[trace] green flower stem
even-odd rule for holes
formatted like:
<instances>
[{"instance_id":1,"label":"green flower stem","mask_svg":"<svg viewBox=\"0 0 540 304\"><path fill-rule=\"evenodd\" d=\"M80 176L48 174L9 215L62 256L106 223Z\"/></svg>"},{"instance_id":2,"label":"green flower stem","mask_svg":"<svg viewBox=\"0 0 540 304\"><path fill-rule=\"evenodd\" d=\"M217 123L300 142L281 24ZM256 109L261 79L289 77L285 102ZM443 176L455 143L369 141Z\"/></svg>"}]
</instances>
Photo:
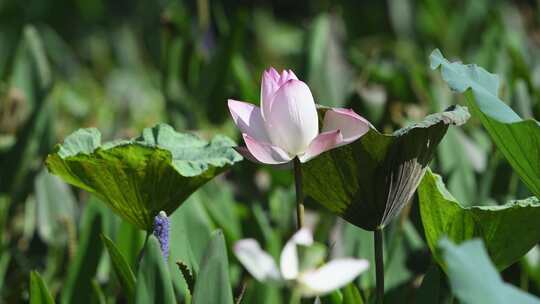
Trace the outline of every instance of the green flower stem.
<instances>
[{"instance_id":1,"label":"green flower stem","mask_svg":"<svg viewBox=\"0 0 540 304\"><path fill-rule=\"evenodd\" d=\"M383 247L383 233L382 228L377 228L374 232L374 246L375 256L376 278L376 304L383 304L384 290L384 270Z\"/></svg>"},{"instance_id":2,"label":"green flower stem","mask_svg":"<svg viewBox=\"0 0 540 304\"><path fill-rule=\"evenodd\" d=\"M296 156L293 161L294 172L295 182L296 197L297 227L298 230L302 228L304 224L304 207L303 200L302 183L302 179L301 164L299 159Z\"/></svg>"}]
</instances>

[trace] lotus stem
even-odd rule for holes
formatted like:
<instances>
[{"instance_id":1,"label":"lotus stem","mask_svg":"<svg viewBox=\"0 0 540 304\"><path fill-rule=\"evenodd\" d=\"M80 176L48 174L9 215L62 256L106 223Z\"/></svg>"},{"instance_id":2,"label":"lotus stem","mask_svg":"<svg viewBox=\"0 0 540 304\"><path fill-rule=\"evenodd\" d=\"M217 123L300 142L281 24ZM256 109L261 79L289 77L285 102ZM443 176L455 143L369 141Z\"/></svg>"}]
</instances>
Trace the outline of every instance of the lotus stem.
<instances>
[{"instance_id":1,"label":"lotus stem","mask_svg":"<svg viewBox=\"0 0 540 304\"><path fill-rule=\"evenodd\" d=\"M376 304L383 304L384 290L384 269L383 246L383 233L382 228L377 228L374 232L374 248L375 256L376 278Z\"/></svg>"},{"instance_id":2,"label":"lotus stem","mask_svg":"<svg viewBox=\"0 0 540 304\"><path fill-rule=\"evenodd\" d=\"M304 207L303 200L302 179L301 164L299 159L296 156L293 161L293 167L295 180L296 200L297 230L301 229L304 225Z\"/></svg>"}]
</instances>

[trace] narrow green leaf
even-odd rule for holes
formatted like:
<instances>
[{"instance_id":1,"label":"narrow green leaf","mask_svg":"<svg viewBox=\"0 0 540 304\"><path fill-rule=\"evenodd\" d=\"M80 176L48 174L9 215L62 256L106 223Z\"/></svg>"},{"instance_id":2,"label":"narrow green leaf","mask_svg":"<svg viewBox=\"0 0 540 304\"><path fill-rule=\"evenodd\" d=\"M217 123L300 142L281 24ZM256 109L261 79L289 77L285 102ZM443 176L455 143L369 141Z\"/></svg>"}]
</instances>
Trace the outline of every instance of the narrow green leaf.
<instances>
[{"instance_id":1,"label":"narrow green leaf","mask_svg":"<svg viewBox=\"0 0 540 304\"><path fill-rule=\"evenodd\" d=\"M82 224L80 228L80 235L75 258L68 266L68 272L67 277L62 289L62 294L61 303L90 303L90 296L80 296L93 294L91 282L96 273L103 249L103 244L100 239L100 236L103 231L103 215L100 209L99 203L89 200L82 217Z\"/></svg>"},{"instance_id":2,"label":"narrow green leaf","mask_svg":"<svg viewBox=\"0 0 540 304\"><path fill-rule=\"evenodd\" d=\"M118 249L111 239L104 235L101 235L101 238L108 252L112 262L113 268L127 297L129 303L134 303L134 291L136 279L134 274L129 264L122 254Z\"/></svg>"},{"instance_id":3,"label":"narrow green leaf","mask_svg":"<svg viewBox=\"0 0 540 304\"><path fill-rule=\"evenodd\" d=\"M29 304L55 304L54 300L47 287L40 275L37 271L32 271L30 274L30 299Z\"/></svg>"},{"instance_id":4,"label":"narrow green leaf","mask_svg":"<svg viewBox=\"0 0 540 304\"><path fill-rule=\"evenodd\" d=\"M115 212L129 222L143 230L151 230L154 216L162 210L170 215L198 188L242 158L233 148L235 142L223 136L216 136L210 143L193 135L178 133L169 125L161 124L151 128L146 128L140 137L129 140L122 140L101 144L101 134L95 129L81 129L68 136L62 145L58 145L53 153L48 156L46 162L48 169L68 182L94 194L103 200Z\"/></svg>"},{"instance_id":5,"label":"narrow green leaf","mask_svg":"<svg viewBox=\"0 0 540 304\"><path fill-rule=\"evenodd\" d=\"M11 88L16 94L21 103L29 110L21 115L26 118L23 125L17 128L16 141L1 159L0 164L1 170L0 175L0 192L9 193L22 197L17 199L24 199L24 193L31 176L37 169L35 160L52 149L51 136L51 122L53 118L52 104L47 99L52 87L52 79L50 69L40 36L36 29L31 25L24 28L22 39L18 47L9 81Z\"/></svg>"},{"instance_id":6,"label":"narrow green leaf","mask_svg":"<svg viewBox=\"0 0 540 304\"><path fill-rule=\"evenodd\" d=\"M153 235L150 235L144 251L144 255L141 262L137 275L136 284L135 303L139 303L143 304L150 303L164 303L162 304L176 303L175 297L171 280L168 267L164 260L160 247L159 242Z\"/></svg>"},{"instance_id":7,"label":"narrow green leaf","mask_svg":"<svg viewBox=\"0 0 540 304\"><path fill-rule=\"evenodd\" d=\"M1 248L0 259L0 293L1 295L3 290L7 285L8 284L4 284L9 264L11 260L11 256L10 252L3 247L4 245L0 244ZM1 212L3 210L0 210L0 214Z\"/></svg>"},{"instance_id":8,"label":"narrow green leaf","mask_svg":"<svg viewBox=\"0 0 540 304\"><path fill-rule=\"evenodd\" d=\"M48 173L46 170L42 170L37 176L34 182L35 192L37 207L37 229L42 240L49 244L56 245L65 244L68 238L67 226L72 224L75 217L75 198L68 186L57 177Z\"/></svg>"},{"instance_id":9,"label":"narrow green leaf","mask_svg":"<svg viewBox=\"0 0 540 304\"><path fill-rule=\"evenodd\" d=\"M449 125L461 125L468 119L469 115L466 108L457 106L440 113L429 115L424 120L397 131L391 135L384 135L373 129L354 143L329 151L302 165L302 171L304 175L303 184L306 195L349 222L363 229L372 230L386 226L389 222L408 202L414 193L439 143L445 134Z\"/></svg>"},{"instance_id":10,"label":"narrow green leaf","mask_svg":"<svg viewBox=\"0 0 540 304\"><path fill-rule=\"evenodd\" d=\"M198 275L193 296L192 304L233 304L233 298L230 281L229 280L227 251L223 234L220 229L214 232L206 250L206 253L200 264L201 268Z\"/></svg>"},{"instance_id":11,"label":"narrow green leaf","mask_svg":"<svg viewBox=\"0 0 540 304\"><path fill-rule=\"evenodd\" d=\"M342 106L353 88L351 85L353 75L351 69L343 53L341 40L345 37L340 29L339 19L330 14L322 14L313 20L312 29L309 36L308 61L308 82L313 92L314 97L320 104L333 107Z\"/></svg>"},{"instance_id":12,"label":"narrow green leaf","mask_svg":"<svg viewBox=\"0 0 540 304\"><path fill-rule=\"evenodd\" d=\"M452 291L463 304L475 304L479 303L502 304L513 303L528 304L540 304L540 299L526 293L503 281L494 266L491 262L481 240L471 240L457 246L446 239L442 239L439 245L443 251L444 260L447 266L447 273L449 278Z\"/></svg>"},{"instance_id":13,"label":"narrow green leaf","mask_svg":"<svg viewBox=\"0 0 540 304\"><path fill-rule=\"evenodd\" d=\"M199 263L205 253L206 246L211 237L213 226L200 200L200 191L197 191L174 213L169 217L171 225L170 236L170 248L169 267L174 286L178 293L189 297L189 288L176 264L177 261L181 261L188 265L196 276L199 271Z\"/></svg>"},{"instance_id":14,"label":"narrow green leaf","mask_svg":"<svg viewBox=\"0 0 540 304\"><path fill-rule=\"evenodd\" d=\"M331 293L326 295L319 298L321 304L343 304L343 297L340 291L338 290L332 292Z\"/></svg>"},{"instance_id":15,"label":"narrow green leaf","mask_svg":"<svg viewBox=\"0 0 540 304\"><path fill-rule=\"evenodd\" d=\"M482 160L471 160L475 155L468 149L464 140L468 140L464 132L461 129L455 128L448 131L444 139L441 143L438 150L438 156L437 160L442 174L448 177L447 185L455 197L461 201L473 201L479 193L474 171L473 164L480 164ZM483 172L483 170L478 170L478 172Z\"/></svg>"},{"instance_id":16,"label":"narrow green leaf","mask_svg":"<svg viewBox=\"0 0 540 304\"><path fill-rule=\"evenodd\" d=\"M430 56L432 70L441 67L442 77L452 89L465 94L467 102L473 114L478 117L491 136L497 146L512 166L518 173L523 181L536 196L540 198L540 148L540 123L533 119L523 119L498 97L499 85L499 79L497 75L489 73L481 67L474 65L464 65L458 62L449 62L437 48Z\"/></svg>"},{"instance_id":17,"label":"narrow green leaf","mask_svg":"<svg viewBox=\"0 0 540 304\"><path fill-rule=\"evenodd\" d=\"M126 221L121 220L120 227L119 227L115 237L115 244L122 255L128 263L131 269L136 269L138 261L138 255L144 244L145 233L133 225Z\"/></svg>"},{"instance_id":18,"label":"narrow green leaf","mask_svg":"<svg viewBox=\"0 0 540 304\"><path fill-rule=\"evenodd\" d=\"M534 197L523 200L511 201L503 205L495 206L484 206L464 207L454 199L452 195L448 192L440 176L434 174L429 171L425 174L419 188L419 200L421 217L429 247L434 254L435 259L443 266L442 259L437 249L437 243L446 235L451 241L459 243L477 237L481 238L485 243L489 254L498 269L503 269L515 262L540 240L540 227L537 222L540 217L540 201Z\"/></svg>"},{"instance_id":19,"label":"narrow green leaf","mask_svg":"<svg viewBox=\"0 0 540 304\"><path fill-rule=\"evenodd\" d=\"M94 304L107 304L104 292L99 284L96 279L92 279L92 293L90 297L91 299L91 303Z\"/></svg>"},{"instance_id":20,"label":"narrow green leaf","mask_svg":"<svg viewBox=\"0 0 540 304\"><path fill-rule=\"evenodd\" d=\"M197 196L205 208L208 214L216 224L218 226L223 229L224 233L232 242L241 238L241 230L240 221L237 216L236 207L232 190L229 184L219 180L210 182L199 191Z\"/></svg>"},{"instance_id":21,"label":"narrow green leaf","mask_svg":"<svg viewBox=\"0 0 540 304\"><path fill-rule=\"evenodd\" d=\"M356 279L361 289L369 291L371 289L375 286L375 267L373 267L375 259L374 252L374 244L373 233L360 228L347 222L343 222L343 255L346 256L357 257L366 259L370 262L370 266L365 274Z\"/></svg>"},{"instance_id":22,"label":"narrow green leaf","mask_svg":"<svg viewBox=\"0 0 540 304\"><path fill-rule=\"evenodd\" d=\"M353 282L347 285L347 286L342 289L343 299L343 304L363 304L364 302L358 289Z\"/></svg>"},{"instance_id":23,"label":"narrow green leaf","mask_svg":"<svg viewBox=\"0 0 540 304\"><path fill-rule=\"evenodd\" d=\"M199 262L206 253L206 246L211 239L212 231L214 227L210 219L200 201L200 194L198 191L186 201L177 212L170 216L171 226L170 254L172 263L170 267L175 267L174 263L179 260L183 261L196 273L200 272Z\"/></svg>"}]
</instances>

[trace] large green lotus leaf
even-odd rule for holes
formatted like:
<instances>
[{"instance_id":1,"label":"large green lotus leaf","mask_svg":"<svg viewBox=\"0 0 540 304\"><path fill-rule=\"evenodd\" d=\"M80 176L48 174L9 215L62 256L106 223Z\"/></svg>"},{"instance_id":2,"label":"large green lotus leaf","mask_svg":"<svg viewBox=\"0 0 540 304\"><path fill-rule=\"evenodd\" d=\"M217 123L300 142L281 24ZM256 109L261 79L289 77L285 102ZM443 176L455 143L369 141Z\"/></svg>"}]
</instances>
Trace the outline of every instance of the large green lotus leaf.
<instances>
[{"instance_id":1,"label":"large green lotus leaf","mask_svg":"<svg viewBox=\"0 0 540 304\"><path fill-rule=\"evenodd\" d=\"M437 48L430 56L432 70L441 67L442 76L452 90L464 93L468 104L474 116L478 117L493 139L497 146L528 187L536 196L540 198L540 123L533 119L522 119L507 105L498 97L499 79L496 74L491 74L481 67L472 64L467 66L457 62L449 62Z\"/></svg>"},{"instance_id":2,"label":"large green lotus leaf","mask_svg":"<svg viewBox=\"0 0 540 304\"><path fill-rule=\"evenodd\" d=\"M524 200L511 201L503 205L462 207L447 190L440 176L427 171L418 189L421 216L428 244L436 260L442 265L442 259L437 249L438 243L443 237L447 237L454 242L459 243L474 238L481 238L484 242L491 257L497 268L504 269L516 261L525 254L540 240L540 226L538 222L540 215L540 202L535 196Z\"/></svg>"},{"instance_id":3,"label":"large green lotus leaf","mask_svg":"<svg viewBox=\"0 0 540 304\"><path fill-rule=\"evenodd\" d=\"M384 135L373 129L354 143L329 151L302 165L304 193L334 213L360 228L371 230L384 227L406 204L414 193L439 143L445 134L449 125L460 125L467 121L469 115L466 107L454 106L445 111L427 116L424 120L397 131L390 135Z\"/></svg>"},{"instance_id":4,"label":"large green lotus leaf","mask_svg":"<svg viewBox=\"0 0 540 304\"><path fill-rule=\"evenodd\" d=\"M79 130L67 137L62 145L57 145L54 152L47 157L46 164L49 170L71 184L93 193L106 203L119 215L137 227L147 230L151 229L154 216L162 209L168 214L173 213L195 190L242 158L233 148L234 142L227 137L217 136L209 142L190 134L176 133L171 126L160 124L152 128L145 129L140 137L129 140L114 141L102 144L99 130L91 128Z\"/></svg>"},{"instance_id":5,"label":"large green lotus leaf","mask_svg":"<svg viewBox=\"0 0 540 304\"><path fill-rule=\"evenodd\" d=\"M504 282L491 262L481 240L471 240L457 246L445 238L439 244L443 252L444 259L447 266L447 273L453 294L459 299L460 303L467 304L487 303L494 304L520 303L521 304L540 304L540 299L528 294L509 284Z\"/></svg>"}]
</instances>

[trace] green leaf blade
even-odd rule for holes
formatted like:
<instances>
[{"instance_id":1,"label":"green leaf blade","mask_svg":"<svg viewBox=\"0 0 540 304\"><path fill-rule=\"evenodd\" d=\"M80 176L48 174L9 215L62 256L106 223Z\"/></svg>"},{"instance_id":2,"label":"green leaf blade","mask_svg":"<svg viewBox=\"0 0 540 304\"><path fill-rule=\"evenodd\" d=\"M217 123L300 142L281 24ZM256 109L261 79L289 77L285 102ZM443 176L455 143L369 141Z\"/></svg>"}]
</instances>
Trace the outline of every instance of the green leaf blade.
<instances>
[{"instance_id":1,"label":"green leaf blade","mask_svg":"<svg viewBox=\"0 0 540 304\"><path fill-rule=\"evenodd\" d=\"M30 299L29 304L55 304L54 300L49 291L45 283L40 275L37 271L32 271L30 274Z\"/></svg>"},{"instance_id":2,"label":"green leaf blade","mask_svg":"<svg viewBox=\"0 0 540 304\"><path fill-rule=\"evenodd\" d=\"M500 150L528 187L538 197L540 197L540 152L540 123L533 119L523 119L498 97L499 83L498 76L490 73L481 67L474 65L464 65L460 63L448 61L437 48L430 56L432 70L441 67L442 78L447 82L451 89L464 94L473 114L478 117Z\"/></svg>"},{"instance_id":3,"label":"green leaf blade","mask_svg":"<svg viewBox=\"0 0 540 304\"><path fill-rule=\"evenodd\" d=\"M61 303L90 303L90 297L79 297L80 294L89 295L93 293L92 280L96 273L103 249L103 245L100 239L100 236L103 230L103 225L104 219L98 203L93 202L88 204L84 212L82 220L80 241L77 248L77 252L74 260L70 263L66 280L63 287Z\"/></svg>"},{"instance_id":4,"label":"green leaf blade","mask_svg":"<svg viewBox=\"0 0 540 304\"><path fill-rule=\"evenodd\" d=\"M419 187L419 194L420 212L428 244L438 262L443 265L441 257L437 250L437 244L445 235L454 242L459 243L477 237L484 239L487 249L497 268L504 269L516 261L530 250L540 239L540 228L537 223L540 216L540 201L534 197L523 200L509 202L503 205L495 206L484 206L462 207L447 190L440 177L428 171L425 175Z\"/></svg>"},{"instance_id":5,"label":"green leaf blade","mask_svg":"<svg viewBox=\"0 0 540 304\"><path fill-rule=\"evenodd\" d=\"M136 283L135 303L155 303L172 304L176 303L173 287L168 267L164 260L160 247L159 242L153 235L150 235L147 243L144 249L144 254L137 274Z\"/></svg>"},{"instance_id":6,"label":"green leaf blade","mask_svg":"<svg viewBox=\"0 0 540 304\"><path fill-rule=\"evenodd\" d=\"M233 298L230 280L229 282L227 251L223 234L220 230L216 230L213 234L211 239L207 247L206 253L201 262L201 268L198 275L193 295L192 304L233 304Z\"/></svg>"},{"instance_id":7,"label":"green leaf blade","mask_svg":"<svg viewBox=\"0 0 540 304\"><path fill-rule=\"evenodd\" d=\"M102 235L101 238L108 252L112 262L113 268L128 299L128 303L134 303L134 299L136 279L134 274L129 264L121 253L111 239L104 235Z\"/></svg>"}]
</instances>

